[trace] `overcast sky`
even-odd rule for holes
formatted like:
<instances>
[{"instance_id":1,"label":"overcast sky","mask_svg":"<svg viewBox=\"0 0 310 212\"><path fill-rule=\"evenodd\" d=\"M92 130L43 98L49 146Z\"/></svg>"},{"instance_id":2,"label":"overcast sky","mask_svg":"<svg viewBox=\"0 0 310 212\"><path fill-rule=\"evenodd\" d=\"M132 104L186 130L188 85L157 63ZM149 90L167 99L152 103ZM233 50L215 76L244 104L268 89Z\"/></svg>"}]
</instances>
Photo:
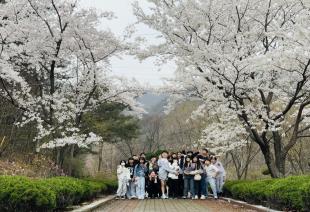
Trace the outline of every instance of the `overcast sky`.
<instances>
[{"instance_id":1,"label":"overcast sky","mask_svg":"<svg viewBox=\"0 0 310 212\"><path fill-rule=\"evenodd\" d=\"M147 83L151 85L156 86L161 85L163 81L163 78L171 78L176 67L172 64L168 64L162 67L159 67L154 64L155 59L149 59L141 63L133 57L129 56L125 56L121 59L116 58L112 59L112 68L113 74L127 77L131 79L133 78L137 79L140 83ZM113 11L117 19L107 22L103 22L100 27L104 29L109 27L115 34L122 35L124 31L127 26L136 22L136 19L132 12L131 4L136 0L82 0L82 7L93 7L99 10L104 11ZM143 36L147 38L150 43L159 42L156 38L156 32L150 29L146 26L140 25L137 29L137 35ZM148 4L146 0L139 0L139 3L143 5L143 7L147 8Z\"/></svg>"}]
</instances>

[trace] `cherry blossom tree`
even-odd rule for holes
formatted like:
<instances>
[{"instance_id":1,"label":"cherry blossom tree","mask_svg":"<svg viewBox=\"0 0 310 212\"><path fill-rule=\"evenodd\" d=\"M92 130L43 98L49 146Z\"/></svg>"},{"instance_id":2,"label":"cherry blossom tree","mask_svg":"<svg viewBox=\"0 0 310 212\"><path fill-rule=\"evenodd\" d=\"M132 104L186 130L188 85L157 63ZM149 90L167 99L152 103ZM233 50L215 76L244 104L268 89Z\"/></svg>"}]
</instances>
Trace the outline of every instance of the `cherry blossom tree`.
<instances>
[{"instance_id":1,"label":"cherry blossom tree","mask_svg":"<svg viewBox=\"0 0 310 212\"><path fill-rule=\"evenodd\" d=\"M234 136L246 133L259 146L272 177L280 177L286 175L285 166L288 153L301 138L309 137L310 122L310 86L309 82L310 74L310 28L310 2L305 0L224 0L212 0L208 1L200 0L149 0L151 7L146 13L136 2L134 5L135 13L140 22L161 33L164 42L157 45L153 45L139 54L142 59L152 56L158 56L162 61L175 60L178 67L176 79L170 85L171 90L179 90L173 102L188 97L197 97L201 99L205 108L211 109L221 117L226 117L215 125L211 125L205 132L212 135L218 143L230 142L232 146L238 147L240 141L236 140Z\"/></svg>"},{"instance_id":2,"label":"cherry blossom tree","mask_svg":"<svg viewBox=\"0 0 310 212\"><path fill-rule=\"evenodd\" d=\"M136 112L141 112L140 107L135 98L143 92L136 82L132 83L120 78L110 77L109 70L109 61L111 57L118 56L132 47L122 38L118 38L109 30L98 30L99 19L105 19L109 20L113 18L113 14L109 12L100 13L93 9L80 9L78 0L8 0L0 7L0 95L15 107L23 112L23 118L17 125L33 124L37 130L36 139L38 152L41 148L55 148L59 150L66 147L72 156L76 147L85 147L102 139L94 133L84 134L80 132L80 126L85 113L92 110L104 102L119 102L128 106Z\"/></svg>"}]
</instances>

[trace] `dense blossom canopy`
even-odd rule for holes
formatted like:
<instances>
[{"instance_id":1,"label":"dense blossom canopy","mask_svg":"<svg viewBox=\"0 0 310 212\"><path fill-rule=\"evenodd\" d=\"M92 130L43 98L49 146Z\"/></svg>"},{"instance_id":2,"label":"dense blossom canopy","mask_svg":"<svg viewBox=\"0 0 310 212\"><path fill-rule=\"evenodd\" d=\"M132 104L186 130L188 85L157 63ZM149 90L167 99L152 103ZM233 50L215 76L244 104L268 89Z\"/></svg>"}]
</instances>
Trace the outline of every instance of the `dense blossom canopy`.
<instances>
[{"instance_id":1,"label":"dense blossom canopy","mask_svg":"<svg viewBox=\"0 0 310 212\"><path fill-rule=\"evenodd\" d=\"M306 0L212 0L208 1L202 0L148 0L152 5L150 13L143 10L137 2L135 6L135 13L139 21L160 32L166 43L151 46L145 51L141 51L141 58L157 55L164 61L174 59L178 65L177 76L176 80L170 83L170 89L176 94L173 99L173 103L185 97L199 97L203 102L204 107L226 118L213 126L209 124L208 135L201 140L206 142L215 135L225 135L220 138L216 136L218 142L223 144L223 138L229 142L238 142L243 138L244 128L249 136L259 144L262 149L269 149L269 145L279 143L284 146L278 146L283 158L292 146L301 138L309 135L310 107L310 86L309 82L310 74L310 27L310 2Z\"/></svg>"},{"instance_id":2,"label":"dense blossom canopy","mask_svg":"<svg viewBox=\"0 0 310 212\"><path fill-rule=\"evenodd\" d=\"M44 147L63 146L67 144L76 144L84 146L100 139L94 134L85 135L78 133L82 117L85 112L92 110L102 103L110 101L122 102L138 112L140 107L135 100L136 96L142 93L141 89L121 78L113 78L108 74L110 57L117 56L131 47L124 39L118 38L109 30L103 31L98 29L100 19L113 19L113 14L109 12L100 13L92 9L80 9L78 1L72 0L10 0L0 6L0 94L6 99L23 112L23 119L19 124L35 123L37 130L36 140L45 143Z\"/></svg>"}]
</instances>

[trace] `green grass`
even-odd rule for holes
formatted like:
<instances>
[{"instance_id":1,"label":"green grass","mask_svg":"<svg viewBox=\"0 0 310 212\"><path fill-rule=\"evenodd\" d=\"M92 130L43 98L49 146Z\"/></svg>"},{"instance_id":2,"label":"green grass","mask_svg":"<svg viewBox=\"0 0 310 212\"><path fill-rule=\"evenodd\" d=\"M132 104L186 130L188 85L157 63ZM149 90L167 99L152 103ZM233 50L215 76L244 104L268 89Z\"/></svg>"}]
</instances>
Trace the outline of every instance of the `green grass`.
<instances>
[{"instance_id":1,"label":"green grass","mask_svg":"<svg viewBox=\"0 0 310 212\"><path fill-rule=\"evenodd\" d=\"M25 177L13 176L0 176L0 211L52 211L56 209L63 209L69 206L80 203L87 200L90 200L98 196L99 194L111 192L117 187L117 182L114 180L105 180L79 179L67 177L59 177L44 179L33 179Z\"/></svg>"},{"instance_id":2,"label":"green grass","mask_svg":"<svg viewBox=\"0 0 310 212\"><path fill-rule=\"evenodd\" d=\"M282 210L310 211L310 176L294 176L290 177L277 179L270 179L251 181L230 181L225 184L224 189L226 195L234 198L246 201L252 203L260 204Z\"/></svg>"}]
</instances>

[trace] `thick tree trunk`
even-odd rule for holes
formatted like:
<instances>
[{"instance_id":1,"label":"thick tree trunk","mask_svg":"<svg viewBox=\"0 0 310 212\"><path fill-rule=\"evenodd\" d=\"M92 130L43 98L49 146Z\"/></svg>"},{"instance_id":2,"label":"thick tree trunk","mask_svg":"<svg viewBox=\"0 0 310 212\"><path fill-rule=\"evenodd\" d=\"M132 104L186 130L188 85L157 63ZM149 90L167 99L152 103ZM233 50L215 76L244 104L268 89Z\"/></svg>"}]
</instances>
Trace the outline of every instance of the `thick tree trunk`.
<instances>
[{"instance_id":1,"label":"thick tree trunk","mask_svg":"<svg viewBox=\"0 0 310 212\"><path fill-rule=\"evenodd\" d=\"M73 172L73 167L72 165L74 157L75 145L73 145L69 147L69 156L68 171L68 175L71 176Z\"/></svg>"},{"instance_id":2,"label":"thick tree trunk","mask_svg":"<svg viewBox=\"0 0 310 212\"><path fill-rule=\"evenodd\" d=\"M286 156L283 149L282 139L278 132L273 132L274 149L275 161L275 165L278 171L279 172L278 177L284 177L285 175L285 166Z\"/></svg>"},{"instance_id":3,"label":"thick tree trunk","mask_svg":"<svg viewBox=\"0 0 310 212\"><path fill-rule=\"evenodd\" d=\"M269 171L272 178L277 178L285 176L285 167L286 157L281 157L278 155L274 156L279 158L275 161L274 157L273 156L269 145L260 145L260 147L264 157L266 165L267 165ZM282 160L279 159L282 158Z\"/></svg>"}]
</instances>

